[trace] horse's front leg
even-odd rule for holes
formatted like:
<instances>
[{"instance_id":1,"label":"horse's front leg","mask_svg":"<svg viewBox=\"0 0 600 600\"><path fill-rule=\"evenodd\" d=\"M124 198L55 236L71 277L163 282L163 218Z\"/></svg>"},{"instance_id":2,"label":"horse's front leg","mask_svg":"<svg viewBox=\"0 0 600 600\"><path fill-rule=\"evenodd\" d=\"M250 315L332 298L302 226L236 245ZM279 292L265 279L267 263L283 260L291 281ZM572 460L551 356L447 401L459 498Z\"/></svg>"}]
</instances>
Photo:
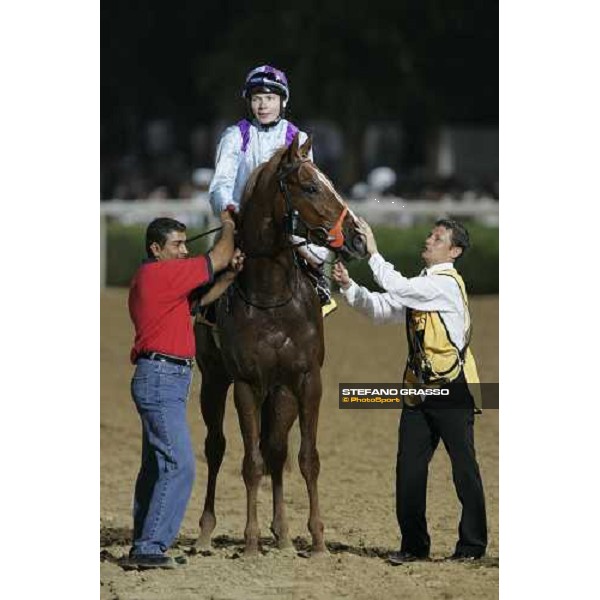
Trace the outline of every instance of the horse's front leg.
<instances>
[{"instance_id":1,"label":"horse's front leg","mask_svg":"<svg viewBox=\"0 0 600 600\"><path fill-rule=\"evenodd\" d=\"M316 440L319 409L322 390L320 373L319 369L315 368L305 376L299 395L299 420L301 435L301 442L299 454L299 463L301 472L305 480L309 497L310 513L308 523L308 528L312 537L312 556L325 555L326 549L323 536L324 527L321 520L318 496L318 478L320 470L320 462L316 444Z\"/></svg>"},{"instance_id":2,"label":"horse's front leg","mask_svg":"<svg viewBox=\"0 0 600 600\"><path fill-rule=\"evenodd\" d=\"M266 457L272 480L273 506L273 518L271 526L271 530L276 540L278 548L283 549L290 548L292 544L289 535L289 530L285 507L283 487L283 472L288 453L288 433L298 414L298 404L296 399L287 388L280 388L268 399L268 425ZM263 422L260 428L264 428L267 424Z\"/></svg>"},{"instance_id":3,"label":"horse's front leg","mask_svg":"<svg viewBox=\"0 0 600 600\"><path fill-rule=\"evenodd\" d=\"M260 451L259 408L260 399L256 397L250 384L237 381L234 390L234 398L244 444L244 455L242 471L247 493L247 519L245 531L245 556L254 556L258 554L259 530L257 515L257 498L260 482L263 472L263 459Z\"/></svg>"},{"instance_id":4,"label":"horse's front leg","mask_svg":"<svg viewBox=\"0 0 600 600\"><path fill-rule=\"evenodd\" d=\"M215 502L216 484L218 475L225 451L226 442L223 430L223 423L227 392L230 384L229 379L226 374L204 373L203 376L200 397L201 412L207 429L207 433L205 441L205 453L208 469L207 485L203 512L199 522L200 534L194 545L196 551L203 551L210 550L211 544L211 536L216 526Z\"/></svg>"}]
</instances>

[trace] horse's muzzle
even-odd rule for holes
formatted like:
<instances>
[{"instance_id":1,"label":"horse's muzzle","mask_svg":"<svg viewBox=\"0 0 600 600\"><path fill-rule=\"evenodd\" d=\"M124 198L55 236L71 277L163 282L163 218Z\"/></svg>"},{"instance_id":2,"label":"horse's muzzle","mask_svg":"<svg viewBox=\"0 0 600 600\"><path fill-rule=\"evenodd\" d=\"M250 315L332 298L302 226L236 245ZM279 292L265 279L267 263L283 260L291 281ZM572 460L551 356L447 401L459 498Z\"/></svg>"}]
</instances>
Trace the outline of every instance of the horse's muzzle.
<instances>
[{"instance_id":1,"label":"horse's muzzle","mask_svg":"<svg viewBox=\"0 0 600 600\"><path fill-rule=\"evenodd\" d=\"M362 235L357 234L352 237L351 243L352 249L360 256L366 256L366 243Z\"/></svg>"},{"instance_id":2,"label":"horse's muzzle","mask_svg":"<svg viewBox=\"0 0 600 600\"><path fill-rule=\"evenodd\" d=\"M339 253L345 260L362 259L367 256L366 243L363 237L359 234L353 231L346 233L344 246L338 250Z\"/></svg>"}]
</instances>

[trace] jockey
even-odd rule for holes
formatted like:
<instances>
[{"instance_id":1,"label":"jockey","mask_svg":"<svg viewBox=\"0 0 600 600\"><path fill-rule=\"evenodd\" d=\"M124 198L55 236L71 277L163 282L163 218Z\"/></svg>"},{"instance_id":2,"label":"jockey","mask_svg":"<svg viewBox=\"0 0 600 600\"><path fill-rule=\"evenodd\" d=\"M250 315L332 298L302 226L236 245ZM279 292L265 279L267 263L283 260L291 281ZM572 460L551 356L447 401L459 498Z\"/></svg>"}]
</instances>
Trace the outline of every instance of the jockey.
<instances>
[{"instance_id":1,"label":"jockey","mask_svg":"<svg viewBox=\"0 0 600 600\"><path fill-rule=\"evenodd\" d=\"M242 97L246 100L248 117L227 128L222 135L217 148L215 173L209 189L209 200L216 216L223 210L238 211L246 183L254 169L271 158L277 149L284 145L289 146L299 129L284 117L290 94L287 79L285 73L271 66L263 65L249 71L242 92ZM323 266L329 251L325 248L312 244L297 247L297 252L304 258L316 276L316 288L322 307L323 317L332 312L337 306L331 295L323 270ZM299 135L300 145L306 141L307 134L300 130ZM295 235L292 241L296 242L305 240ZM309 158L312 160L312 149Z\"/></svg>"}]
</instances>

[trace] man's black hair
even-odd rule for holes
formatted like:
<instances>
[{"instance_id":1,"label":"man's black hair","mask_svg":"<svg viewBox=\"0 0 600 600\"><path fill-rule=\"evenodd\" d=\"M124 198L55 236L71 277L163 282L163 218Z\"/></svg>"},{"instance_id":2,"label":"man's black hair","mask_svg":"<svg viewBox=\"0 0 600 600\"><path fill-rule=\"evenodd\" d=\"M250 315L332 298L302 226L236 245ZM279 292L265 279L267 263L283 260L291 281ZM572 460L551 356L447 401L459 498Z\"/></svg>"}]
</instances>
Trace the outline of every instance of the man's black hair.
<instances>
[{"instance_id":1,"label":"man's black hair","mask_svg":"<svg viewBox=\"0 0 600 600\"><path fill-rule=\"evenodd\" d=\"M151 249L151 245L156 242L162 250L167 240L168 234L169 234L175 231L180 232L186 232L186 227L183 223L171 218L162 217L153 220L148 226L146 232L146 238L145 243L147 255L150 259L154 257Z\"/></svg>"},{"instance_id":2,"label":"man's black hair","mask_svg":"<svg viewBox=\"0 0 600 600\"><path fill-rule=\"evenodd\" d=\"M460 255L456 260L462 257L466 251L470 246L470 240L468 232L462 223L459 222L452 219L440 219L435 222L435 226L441 226L451 231L451 236L452 246L459 247L463 250Z\"/></svg>"}]
</instances>

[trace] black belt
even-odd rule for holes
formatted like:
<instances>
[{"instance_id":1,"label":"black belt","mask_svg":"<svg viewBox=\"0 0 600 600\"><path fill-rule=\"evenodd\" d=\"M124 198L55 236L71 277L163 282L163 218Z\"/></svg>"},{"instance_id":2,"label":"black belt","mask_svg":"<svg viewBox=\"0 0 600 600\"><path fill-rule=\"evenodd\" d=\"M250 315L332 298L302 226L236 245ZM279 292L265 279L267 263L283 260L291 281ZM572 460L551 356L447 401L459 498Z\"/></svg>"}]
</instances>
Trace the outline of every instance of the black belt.
<instances>
[{"instance_id":1,"label":"black belt","mask_svg":"<svg viewBox=\"0 0 600 600\"><path fill-rule=\"evenodd\" d=\"M138 359L143 358L147 359L167 362L175 364L182 366L186 366L191 368L193 365L193 358L186 358L176 357L156 352L147 352L138 354Z\"/></svg>"}]
</instances>

